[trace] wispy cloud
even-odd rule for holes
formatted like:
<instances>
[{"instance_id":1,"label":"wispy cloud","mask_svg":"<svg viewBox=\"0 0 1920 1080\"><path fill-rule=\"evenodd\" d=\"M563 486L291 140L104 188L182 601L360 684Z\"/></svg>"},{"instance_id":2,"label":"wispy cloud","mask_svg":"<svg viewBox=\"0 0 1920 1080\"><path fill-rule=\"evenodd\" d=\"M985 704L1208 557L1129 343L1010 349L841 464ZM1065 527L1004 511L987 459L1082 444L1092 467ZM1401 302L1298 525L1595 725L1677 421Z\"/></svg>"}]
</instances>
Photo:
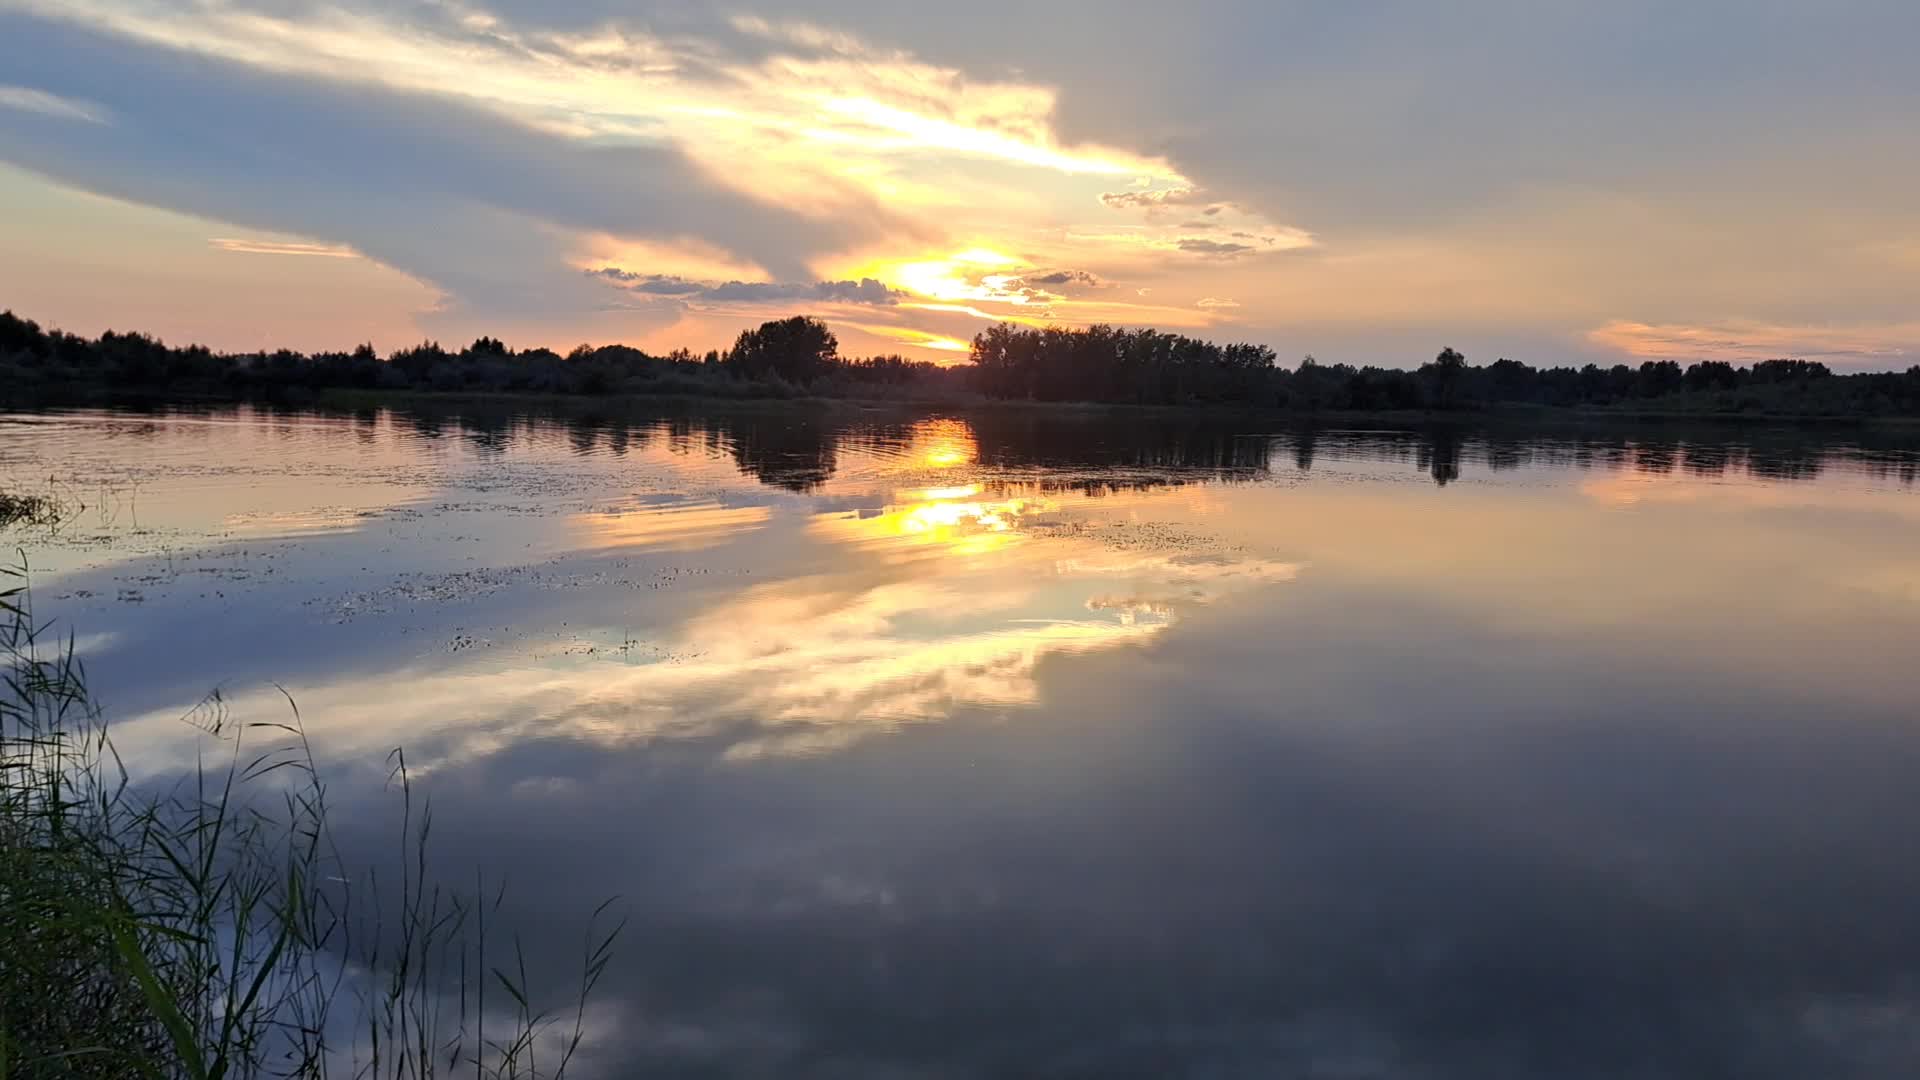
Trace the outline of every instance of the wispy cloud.
<instances>
[{"instance_id":1,"label":"wispy cloud","mask_svg":"<svg viewBox=\"0 0 1920 1080\"><path fill-rule=\"evenodd\" d=\"M297 242L288 242L254 239L216 237L208 241L212 246L221 250L237 253L291 256L305 256L343 258L358 258L360 253L347 246Z\"/></svg>"},{"instance_id":2,"label":"wispy cloud","mask_svg":"<svg viewBox=\"0 0 1920 1080\"><path fill-rule=\"evenodd\" d=\"M96 124L108 124L111 116L104 107L91 102L70 98L27 87L0 85L0 107L64 119Z\"/></svg>"},{"instance_id":3,"label":"wispy cloud","mask_svg":"<svg viewBox=\"0 0 1920 1080\"><path fill-rule=\"evenodd\" d=\"M857 328L872 335L909 347L924 349L953 356L961 356L970 352L971 346L967 341L954 337L916 328L896 326L857 324Z\"/></svg>"},{"instance_id":4,"label":"wispy cloud","mask_svg":"<svg viewBox=\"0 0 1920 1080\"><path fill-rule=\"evenodd\" d=\"M1196 306L1205 309L1232 309L1242 307L1238 301L1229 298L1207 297L1197 301Z\"/></svg>"},{"instance_id":5,"label":"wispy cloud","mask_svg":"<svg viewBox=\"0 0 1920 1080\"><path fill-rule=\"evenodd\" d=\"M1616 320L1588 332L1587 339L1594 344L1632 356L1650 359L1756 361L1788 357L1882 366L1905 359L1920 362L1920 322L1862 325L1789 325L1742 321L1707 324L1654 324Z\"/></svg>"}]
</instances>

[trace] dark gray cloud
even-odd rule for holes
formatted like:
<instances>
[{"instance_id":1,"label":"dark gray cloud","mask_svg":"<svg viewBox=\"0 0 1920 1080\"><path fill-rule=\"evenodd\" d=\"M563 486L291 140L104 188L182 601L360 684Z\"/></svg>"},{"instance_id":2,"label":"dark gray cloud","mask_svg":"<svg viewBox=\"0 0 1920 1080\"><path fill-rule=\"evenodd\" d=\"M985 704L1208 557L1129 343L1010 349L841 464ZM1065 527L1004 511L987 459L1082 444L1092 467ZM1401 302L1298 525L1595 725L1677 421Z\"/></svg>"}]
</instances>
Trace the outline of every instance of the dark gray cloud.
<instances>
[{"instance_id":1,"label":"dark gray cloud","mask_svg":"<svg viewBox=\"0 0 1920 1080\"><path fill-rule=\"evenodd\" d=\"M609 267L589 272L596 276L618 283L629 291L661 296L676 297L687 296L701 292L709 287L705 284L673 275L641 274L617 268Z\"/></svg>"},{"instance_id":2,"label":"dark gray cloud","mask_svg":"<svg viewBox=\"0 0 1920 1080\"><path fill-rule=\"evenodd\" d=\"M1187 238L1179 241L1177 245L1180 251L1212 257L1230 258L1256 251L1256 247L1243 243L1226 242L1195 238Z\"/></svg>"},{"instance_id":3,"label":"dark gray cloud","mask_svg":"<svg viewBox=\"0 0 1920 1080\"><path fill-rule=\"evenodd\" d=\"M871 277L859 280L829 281L800 285L764 283L729 282L715 287L702 294L705 298L718 301L774 302L794 300L808 300L879 305L893 305L906 295Z\"/></svg>"},{"instance_id":4,"label":"dark gray cloud","mask_svg":"<svg viewBox=\"0 0 1920 1080\"><path fill-rule=\"evenodd\" d=\"M1098 287L1103 284L1098 277L1088 271L1070 270L1061 270L1036 275L1027 275L1022 279L1026 284L1045 286L1056 286L1079 285Z\"/></svg>"},{"instance_id":5,"label":"dark gray cloud","mask_svg":"<svg viewBox=\"0 0 1920 1080\"><path fill-rule=\"evenodd\" d=\"M627 291L690 301L736 302L773 304L800 301L809 301L890 306L898 303L906 294L873 278L808 283L759 283L732 281L716 284L701 282L674 275L644 274L613 267L588 272L590 276L614 282Z\"/></svg>"},{"instance_id":6,"label":"dark gray cloud","mask_svg":"<svg viewBox=\"0 0 1920 1080\"><path fill-rule=\"evenodd\" d=\"M1033 302L1044 304L1062 297L1076 297L1102 292L1113 288L1113 283L1089 271L1074 269L1057 269L1026 274L1009 283L1007 287L1024 294Z\"/></svg>"},{"instance_id":7,"label":"dark gray cloud","mask_svg":"<svg viewBox=\"0 0 1920 1080\"><path fill-rule=\"evenodd\" d=\"M1102 204L1115 209L1154 209L1175 206L1186 206L1206 202L1206 194L1194 188L1184 187L1171 189L1102 193L1099 197Z\"/></svg>"}]
</instances>

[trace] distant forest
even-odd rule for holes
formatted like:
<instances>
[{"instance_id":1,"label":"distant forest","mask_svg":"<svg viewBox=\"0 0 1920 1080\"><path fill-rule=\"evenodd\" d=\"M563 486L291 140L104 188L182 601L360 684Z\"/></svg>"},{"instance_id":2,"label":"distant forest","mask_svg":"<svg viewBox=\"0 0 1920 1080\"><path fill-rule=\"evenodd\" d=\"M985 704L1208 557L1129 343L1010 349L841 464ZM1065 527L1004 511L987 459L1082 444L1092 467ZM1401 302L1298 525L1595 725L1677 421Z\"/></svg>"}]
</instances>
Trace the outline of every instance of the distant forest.
<instances>
[{"instance_id":1,"label":"distant forest","mask_svg":"<svg viewBox=\"0 0 1920 1080\"><path fill-rule=\"evenodd\" d=\"M1667 414L1826 417L1920 417L1920 364L1903 372L1835 374L1823 363L1784 358L1741 367L1715 360L1538 368L1506 358L1478 366L1450 347L1414 370L1318 363L1310 355L1292 369L1280 365L1272 348L1250 344L1220 344L1148 329L993 327L974 338L969 363L948 367L891 356L844 359L828 326L810 316L778 320L741 333L731 349L698 355L683 349L657 356L625 345L579 346L563 356L548 349L517 350L487 336L456 352L431 341L382 356L370 345L334 353L217 353L203 346L169 347L148 334L107 332L95 340L41 327L10 312L0 313L0 390L47 394L99 390L167 397L283 396L334 390L764 398L820 397L958 404L978 400L1235 407L1305 411L1463 411L1502 407L1589 408Z\"/></svg>"}]
</instances>

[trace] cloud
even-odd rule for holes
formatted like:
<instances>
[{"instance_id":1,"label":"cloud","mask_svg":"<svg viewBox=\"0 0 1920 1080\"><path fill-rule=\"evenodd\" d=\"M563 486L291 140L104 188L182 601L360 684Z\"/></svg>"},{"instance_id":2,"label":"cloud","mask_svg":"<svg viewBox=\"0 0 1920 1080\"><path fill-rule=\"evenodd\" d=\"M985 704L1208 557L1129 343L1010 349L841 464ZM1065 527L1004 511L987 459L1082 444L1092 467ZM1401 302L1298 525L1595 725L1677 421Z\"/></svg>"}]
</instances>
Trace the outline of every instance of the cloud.
<instances>
[{"instance_id":1,"label":"cloud","mask_svg":"<svg viewBox=\"0 0 1920 1080\"><path fill-rule=\"evenodd\" d=\"M892 306L908 295L873 278L810 283L761 283L737 281L709 284L674 275L642 274L615 267L587 271L592 276L616 283L628 291L695 302L701 301L758 304L776 304L796 302L819 302Z\"/></svg>"},{"instance_id":2,"label":"cloud","mask_svg":"<svg viewBox=\"0 0 1920 1080\"><path fill-rule=\"evenodd\" d=\"M1113 209L1155 209L1173 206L1192 205L1206 201L1203 193L1192 187L1178 187L1169 189L1102 193L1099 197L1101 203Z\"/></svg>"},{"instance_id":3,"label":"cloud","mask_svg":"<svg viewBox=\"0 0 1920 1080\"><path fill-rule=\"evenodd\" d=\"M209 242L212 247L233 253L344 258L357 258L360 254L349 247L299 242L287 242L241 238L212 238Z\"/></svg>"},{"instance_id":4,"label":"cloud","mask_svg":"<svg viewBox=\"0 0 1920 1080\"><path fill-rule=\"evenodd\" d=\"M729 282L707 291L703 297L718 301L730 300L765 303L796 300L811 300L860 304L891 305L897 303L906 294L870 277L856 281L823 281L808 285L799 285Z\"/></svg>"},{"instance_id":5,"label":"cloud","mask_svg":"<svg viewBox=\"0 0 1920 1080\"><path fill-rule=\"evenodd\" d=\"M1231 258L1257 251L1254 246L1243 243L1223 242L1204 239L1189 238L1178 241L1177 248L1185 252L1219 258Z\"/></svg>"},{"instance_id":6,"label":"cloud","mask_svg":"<svg viewBox=\"0 0 1920 1080\"><path fill-rule=\"evenodd\" d=\"M942 354L967 354L972 350L969 342L960 338L920 329L907 327L855 324L856 328L873 335L905 346L930 350Z\"/></svg>"},{"instance_id":7,"label":"cloud","mask_svg":"<svg viewBox=\"0 0 1920 1080\"><path fill-rule=\"evenodd\" d=\"M700 293L710 287L702 283L673 275L653 274L642 274L612 267L608 267L588 273L620 284L630 291L653 295L678 297Z\"/></svg>"},{"instance_id":8,"label":"cloud","mask_svg":"<svg viewBox=\"0 0 1920 1080\"><path fill-rule=\"evenodd\" d=\"M1842 326L1782 325L1743 321L1706 325L1645 323L1617 320L1590 331L1585 337L1593 344L1639 358L1752 362L1788 357L1884 367L1920 361L1920 322Z\"/></svg>"},{"instance_id":9,"label":"cloud","mask_svg":"<svg viewBox=\"0 0 1920 1080\"><path fill-rule=\"evenodd\" d=\"M1232 299L1212 297L1207 297L1197 301L1196 306L1205 309L1230 309L1242 307L1240 303Z\"/></svg>"},{"instance_id":10,"label":"cloud","mask_svg":"<svg viewBox=\"0 0 1920 1080\"><path fill-rule=\"evenodd\" d=\"M1099 286L1101 283L1095 275L1085 271L1061 270L1038 275L1027 275L1022 280L1033 285L1052 286L1076 284Z\"/></svg>"},{"instance_id":11,"label":"cloud","mask_svg":"<svg viewBox=\"0 0 1920 1080\"><path fill-rule=\"evenodd\" d=\"M1112 284L1094 273L1082 270L1063 269L1053 271L1022 274L1006 283L1007 287L1025 295L1030 303L1048 304L1065 299L1099 293L1113 288Z\"/></svg>"},{"instance_id":12,"label":"cloud","mask_svg":"<svg viewBox=\"0 0 1920 1080\"><path fill-rule=\"evenodd\" d=\"M1621 312L1707 328L1733 310L1770 326L1900 323L1920 282L1912 222L1920 219L1920 146L1909 134L1920 74L1903 45L1920 33L1920 8L1892 3L1765 7L1706 0L1674 13L1645 0L1609 5L1395 5L1386 13L1240 0L1204 0L1189 7L982 0L950 9L867 0L813 0L743 9L673 0L376 4L375 0L0 0L0 157L61 185L212 220L214 235L268 233L353 248L442 292L448 316L570 315L606 303L606 289L575 272L586 264L640 266L690 280L805 283L870 276L905 286L889 265L978 244L1018 253L1032 266L1087 266L1106 279L1196 296L1227 287L1204 279L1215 259L1261 277L1255 325L1390 361L1359 322L1416 337L1469 319L1491 339L1565 343ZM1275 251L1321 244L1329 257L1312 265L1251 264L1253 252L1177 242L1182 236ZM1147 81L1112 59L1145 49L1171 77ZM639 244L685 260L635 258Z\"/></svg>"},{"instance_id":13,"label":"cloud","mask_svg":"<svg viewBox=\"0 0 1920 1080\"><path fill-rule=\"evenodd\" d=\"M809 262L843 245L870 242L900 224L874 203L850 218L814 218L724 186L673 144L579 139L440 95L282 72L20 14L0 12L0 68L60 100L98 102L118 123L51 126L23 122L20 110L0 110L0 160L90 192L221 222L346 246L440 288L454 305L493 315L589 311L602 301L569 265L574 250L594 235L670 241L690 237L786 280L804 280Z\"/></svg>"},{"instance_id":14,"label":"cloud","mask_svg":"<svg viewBox=\"0 0 1920 1080\"><path fill-rule=\"evenodd\" d=\"M109 123L108 113L104 108L94 103L63 97L27 87L0 85L0 107L65 119L97 124Z\"/></svg>"}]
</instances>

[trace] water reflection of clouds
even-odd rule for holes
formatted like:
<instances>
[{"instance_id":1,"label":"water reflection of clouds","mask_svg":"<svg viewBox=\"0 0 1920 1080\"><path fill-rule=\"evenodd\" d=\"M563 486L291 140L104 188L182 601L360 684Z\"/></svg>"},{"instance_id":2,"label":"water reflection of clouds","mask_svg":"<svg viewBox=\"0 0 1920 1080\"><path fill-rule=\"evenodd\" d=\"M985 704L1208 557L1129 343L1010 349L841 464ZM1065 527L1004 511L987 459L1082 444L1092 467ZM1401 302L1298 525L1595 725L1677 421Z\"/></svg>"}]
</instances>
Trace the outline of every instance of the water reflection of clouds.
<instances>
[{"instance_id":1,"label":"water reflection of clouds","mask_svg":"<svg viewBox=\"0 0 1920 1080\"><path fill-rule=\"evenodd\" d=\"M830 751L911 724L940 721L961 707L1010 711L1042 704L1036 673L1047 660L1142 644L1173 626L1180 610L1259 585L1290 580L1299 567L1232 549L1194 551L1158 547L1123 520L1085 528L1085 498L995 498L979 485L905 492L912 500L878 511L777 518L765 507L645 506L573 519L589 543L602 547L630 544L699 547L754 530L784 529L828 544L825 568L732 590L666 631L643 653L611 649L590 659L563 655L544 662L407 669L302 691L302 707L328 755L372 753L403 730L417 746L425 732L454 760L492 752L521 738L563 736L608 744L727 736L733 758ZM1075 527L1032 530L1039 519ZM762 576L794 572L768 565Z\"/></svg>"},{"instance_id":2,"label":"water reflection of clouds","mask_svg":"<svg viewBox=\"0 0 1920 1080\"><path fill-rule=\"evenodd\" d=\"M1835 466L1808 480L1634 449L1512 455L1492 442L1426 454L1464 484L1418 484L1416 434L1356 443L1368 468L1334 468L1340 437L1278 455L1223 435L1079 437L1063 419L871 425L852 435L784 410L751 431L617 444L602 423L587 455L531 425L493 461L446 482L499 490L303 544L231 609L166 596L77 626L114 635L90 649L104 672L180 667L195 690L215 659L183 666L177 641L226 625L217 661L294 690L348 816L375 815L385 750L403 743L436 802L435 846L454 867L491 859L520 882L509 904L535 955L576 948L575 918L609 894L631 897L639 914L607 996L597 1074L1009 1075L1047 1063L1085 1075L1910 1076L1920 874L1900 846L1920 812L1914 786L1915 501L1883 475ZM386 587L385 547L399 571L477 557L491 593L465 575L391 617L270 632L307 595ZM162 769L182 742L177 707L119 728L130 769ZM509 617L522 644L449 653L444 634ZM281 719L285 701L235 682L237 719ZM653 464L672 471L674 496L636 496ZM512 463L520 452L567 456L550 474ZM665 565L711 571L653 590ZM1627 480L1634 513L1603 512ZM1179 476L1260 481L1167 486ZM1082 482L1127 480L1093 499ZM501 511L509 497L546 515Z\"/></svg>"},{"instance_id":3,"label":"water reflection of clouds","mask_svg":"<svg viewBox=\"0 0 1920 1080\"><path fill-rule=\"evenodd\" d=\"M1884 492L1865 485L1850 487L1838 481L1817 485L1795 485L1742 476L1703 478L1670 473L1620 472L1596 476L1580 482L1579 491L1594 502L1620 510L1660 504L1717 504L1730 509L1814 509L1826 511L1856 511L1920 519L1920 501L1888 499Z\"/></svg>"},{"instance_id":4,"label":"water reflection of clouds","mask_svg":"<svg viewBox=\"0 0 1920 1080\"><path fill-rule=\"evenodd\" d=\"M635 502L621 507L573 515L570 520L572 535L582 549L594 551L625 548L661 548L683 551L698 550L732 540L742 532L763 527L773 515L768 506L730 506L711 501L652 500Z\"/></svg>"}]
</instances>

